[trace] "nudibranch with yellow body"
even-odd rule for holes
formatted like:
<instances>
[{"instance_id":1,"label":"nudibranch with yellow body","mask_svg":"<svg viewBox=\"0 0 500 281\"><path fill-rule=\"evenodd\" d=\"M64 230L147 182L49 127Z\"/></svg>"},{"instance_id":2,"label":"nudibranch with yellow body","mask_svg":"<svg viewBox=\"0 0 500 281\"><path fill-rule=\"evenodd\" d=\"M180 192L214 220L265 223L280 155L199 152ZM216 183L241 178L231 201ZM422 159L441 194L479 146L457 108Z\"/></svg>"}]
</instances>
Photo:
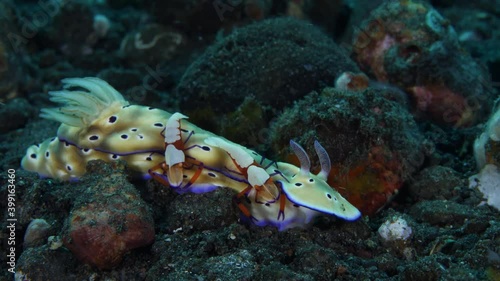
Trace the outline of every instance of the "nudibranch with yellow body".
<instances>
[{"instance_id":1,"label":"nudibranch with yellow body","mask_svg":"<svg viewBox=\"0 0 500 281\"><path fill-rule=\"evenodd\" d=\"M275 225L279 230L306 225L317 215L322 213L334 215L347 220L355 220L361 216L359 211L325 182L330 168L330 161L325 150L316 142L315 147L323 169L317 175L310 173L309 157L299 145L291 140L291 147L301 161L301 168L287 163L275 162L265 158L253 151L198 127L187 121L188 117L178 113L172 114L156 108L129 104L122 95L106 82L95 77L62 79L64 90L49 93L52 101L62 104L60 108L42 109L41 117L61 122L57 136L29 148L21 163L24 169L36 172L41 176L65 180L75 180L85 174L86 162L99 158L108 162L121 159L127 162L129 169L147 178L151 178L182 193L186 192L203 193L222 187L230 188L236 191L234 200L244 215L260 226Z\"/></svg>"}]
</instances>

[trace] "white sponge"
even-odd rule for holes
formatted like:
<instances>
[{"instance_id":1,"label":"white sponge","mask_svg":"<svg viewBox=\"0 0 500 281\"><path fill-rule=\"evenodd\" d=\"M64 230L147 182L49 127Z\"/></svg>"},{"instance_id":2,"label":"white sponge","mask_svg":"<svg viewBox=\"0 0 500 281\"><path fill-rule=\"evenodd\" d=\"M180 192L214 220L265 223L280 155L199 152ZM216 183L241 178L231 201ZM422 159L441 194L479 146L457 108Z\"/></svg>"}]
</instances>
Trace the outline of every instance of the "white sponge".
<instances>
[{"instance_id":1,"label":"white sponge","mask_svg":"<svg viewBox=\"0 0 500 281\"><path fill-rule=\"evenodd\" d=\"M412 233L412 228L408 224L406 220L401 217L395 216L390 219L386 220L378 229L378 233L382 239L386 242L395 241L406 241L411 237Z\"/></svg>"},{"instance_id":2,"label":"white sponge","mask_svg":"<svg viewBox=\"0 0 500 281\"><path fill-rule=\"evenodd\" d=\"M477 188L482 193L487 204L495 208L500 211L500 172L497 166L491 164L487 164L481 171L480 173L473 176L469 178L469 188Z\"/></svg>"}]
</instances>

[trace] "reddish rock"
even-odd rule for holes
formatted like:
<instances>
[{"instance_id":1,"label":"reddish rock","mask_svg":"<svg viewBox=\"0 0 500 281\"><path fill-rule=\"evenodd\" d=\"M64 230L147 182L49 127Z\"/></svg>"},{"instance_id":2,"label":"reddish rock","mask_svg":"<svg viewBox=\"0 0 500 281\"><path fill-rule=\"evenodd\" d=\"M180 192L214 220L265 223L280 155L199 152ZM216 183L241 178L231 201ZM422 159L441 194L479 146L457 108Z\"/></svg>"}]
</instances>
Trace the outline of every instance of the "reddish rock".
<instances>
[{"instance_id":1,"label":"reddish rock","mask_svg":"<svg viewBox=\"0 0 500 281\"><path fill-rule=\"evenodd\" d=\"M370 15L361 25L353 40L353 56L361 68L375 77L378 81L395 85L405 90L411 97L416 113L424 116L438 124L459 127L471 126L484 118L488 112L490 99L494 96L489 75L470 55L460 44L457 34L449 22L427 3L416 1L399 0L401 1L388 1L378 7Z\"/></svg>"},{"instance_id":2,"label":"reddish rock","mask_svg":"<svg viewBox=\"0 0 500 281\"><path fill-rule=\"evenodd\" d=\"M150 211L133 186L127 182L123 174L114 172L96 180L96 176L91 174L83 179L81 186L84 191L78 199L64 227L63 240L65 246L69 249L81 260L102 269L109 269L119 264L127 252L133 249L151 244L154 240L154 223ZM109 164L98 163L106 168L101 171L106 171ZM88 166L96 164L92 163Z\"/></svg>"}]
</instances>

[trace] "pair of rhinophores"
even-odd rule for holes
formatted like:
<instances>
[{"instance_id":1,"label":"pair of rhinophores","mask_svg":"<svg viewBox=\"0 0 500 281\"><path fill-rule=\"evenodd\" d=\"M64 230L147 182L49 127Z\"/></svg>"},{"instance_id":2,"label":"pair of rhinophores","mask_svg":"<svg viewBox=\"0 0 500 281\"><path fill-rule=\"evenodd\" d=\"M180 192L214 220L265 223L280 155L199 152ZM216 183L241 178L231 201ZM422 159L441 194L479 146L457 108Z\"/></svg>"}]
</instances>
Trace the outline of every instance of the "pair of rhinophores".
<instances>
[{"instance_id":1,"label":"pair of rhinophores","mask_svg":"<svg viewBox=\"0 0 500 281\"><path fill-rule=\"evenodd\" d=\"M354 220L360 217L360 212L325 182L331 167L327 152L315 141L315 149L323 169L317 174L311 174L308 155L297 143L290 141L291 147L300 160L301 168L287 163L270 161L253 151L198 127L187 121L188 117L179 113L172 114L156 108L129 104L122 95L106 82L95 77L63 79L63 90L49 93L52 101L61 104L60 108L42 109L41 117L61 122L56 137L46 140L40 144L29 147L21 163L24 169L36 172L41 176L66 180L75 180L85 174L86 163L91 160L100 159L110 162L121 159L127 162L129 168L147 178L151 177L162 184L170 187L181 193L188 192L201 193L208 192L220 187L227 187L237 191L234 200L244 215L260 226L275 225L279 230L306 225L319 213L335 215L347 220Z\"/></svg>"}]
</instances>

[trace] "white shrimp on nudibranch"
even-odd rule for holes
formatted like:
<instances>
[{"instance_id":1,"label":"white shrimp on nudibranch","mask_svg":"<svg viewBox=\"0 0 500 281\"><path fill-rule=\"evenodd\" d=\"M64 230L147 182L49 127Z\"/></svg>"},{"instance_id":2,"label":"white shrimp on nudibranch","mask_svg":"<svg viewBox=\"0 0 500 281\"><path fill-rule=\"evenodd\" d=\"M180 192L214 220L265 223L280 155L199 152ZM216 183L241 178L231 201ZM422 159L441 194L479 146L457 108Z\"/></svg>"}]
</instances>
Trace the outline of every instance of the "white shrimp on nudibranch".
<instances>
[{"instance_id":1,"label":"white shrimp on nudibranch","mask_svg":"<svg viewBox=\"0 0 500 281\"><path fill-rule=\"evenodd\" d=\"M76 180L85 174L86 162L99 158L108 162L120 159L126 161L130 170L134 171L146 178L150 178L181 193L187 192L204 193L221 187L233 189L236 193L234 200L244 215L260 226L272 225L281 230L308 224L316 215L323 213L337 216L347 220L355 220L360 217L360 212L337 192L327 184L326 179L330 169L330 160L325 150L316 141L315 146L323 170L316 175L311 173L309 159L305 151L293 140L290 145L302 164L300 168L288 163L276 162L266 159L253 151L198 127L187 121L188 117L180 113L171 113L150 107L129 104L118 91L101 79L88 77L63 79L64 90L50 93L52 101L61 104L60 108L42 109L41 116L61 123L56 136L28 149L21 164L24 169L36 172L41 176L65 180Z\"/></svg>"},{"instance_id":2,"label":"white shrimp on nudibranch","mask_svg":"<svg viewBox=\"0 0 500 281\"><path fill-rule=\"evenodd\" d=\"M254 159L249 152L242 147L218 137L210 137L204 140L206 144L223 149L231 159L234 165L243 178L245 178L248 183L247 187L240 191L238 193L234 198L238 206L244 215L251 219L255 219L245 206L242 201L243 196L247 196L250 191L254 191L254 203L263 204L273 203L277 201L280 195L279 189L275 184L270 175Z\"/></svg>"},{"instance_id":3,"label":"white shrimp on nudibranch","mask_svg":"<svg viewBox=\"0 0 500 281\"><path fill-rule=\"evenodd\" d=\"M184 144L181 137L180 124L180 119L187 119L188 117L179 113L174 113L167 121L164 131L165 153L164 152L165 161L160 164L162 169L168 171L167 177L168 181L164 182L172 187L179 187L183 181L183 164L185 163ZM154 167L149 171L154 178L156 175L150 171L157 169ZM158 177L157 180L162 181L162 178Z\"/></svg>"}]
</instances>

